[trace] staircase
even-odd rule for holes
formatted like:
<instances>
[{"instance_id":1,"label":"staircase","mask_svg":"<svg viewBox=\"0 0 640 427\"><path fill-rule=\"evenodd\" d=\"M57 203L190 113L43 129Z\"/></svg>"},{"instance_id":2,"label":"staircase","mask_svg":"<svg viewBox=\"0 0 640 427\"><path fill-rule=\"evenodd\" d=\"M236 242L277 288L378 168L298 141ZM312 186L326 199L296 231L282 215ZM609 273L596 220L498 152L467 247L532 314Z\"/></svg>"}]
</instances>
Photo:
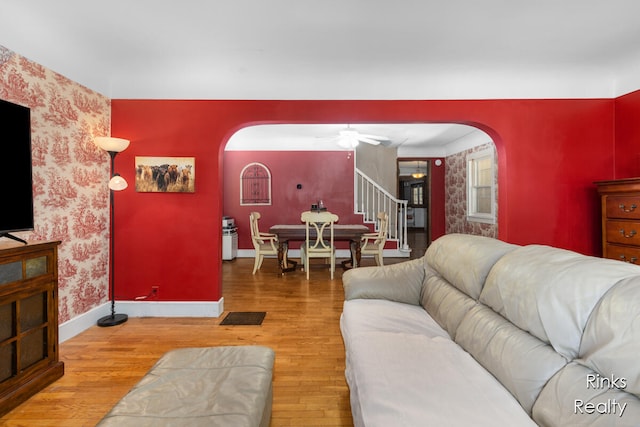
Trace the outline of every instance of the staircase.
<instances>
[{"instance_id":1,"label":"staircase","mask_svg":"<svg viewBox=\"0 0 640 427\"><path fill-rule=\"evenodd\" d=\"M389 217L389 224L387 240L393 242L397 242L397 248L386 256L408 257L411 250L407 243L407 209L408 201L398 199L392 195L360 170L355 168L354 191L354 212L363 215L363 223L374 224L375 229L377 226L376 220L378 212L386 212Z\"/></svg>"}]
</instances>

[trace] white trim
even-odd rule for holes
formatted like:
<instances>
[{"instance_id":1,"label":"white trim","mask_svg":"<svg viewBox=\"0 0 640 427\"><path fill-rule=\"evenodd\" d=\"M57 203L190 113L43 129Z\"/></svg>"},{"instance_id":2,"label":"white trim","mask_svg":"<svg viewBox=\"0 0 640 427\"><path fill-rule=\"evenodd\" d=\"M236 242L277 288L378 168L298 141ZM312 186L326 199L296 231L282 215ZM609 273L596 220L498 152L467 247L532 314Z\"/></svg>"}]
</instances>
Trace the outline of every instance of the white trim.
<instances>
[{"instance_id":1,"label":"white trim","mask_svg":"<svg viewBox=\"0 0 640 427\"><path fill-rule=\"evenodd\" d=\"M496 222L495 218L491 217L480 216L480 214L475 214L477 215L467 215L465 219L469 222L474 222L490 224L495 224Z\"/></svg>"},{"instance_id":2,"label":"white trim","mask_svg":"<svg viewBox=\"0 0 640 427\"><path fill-rule=\"evenodd\" d=\"M495 155L493 147L490 147L479 151L470 153L466 157L466 174L467 180L466 184L467 190L467 211L466 220L469 222L477 222L491 224L496 224L496 187L495 178L496 174ZM490 201L491 210L491 214L483 213L471 212L471 208L473 205L472 187L474 174L472 173L470 165L475 160L487 158L490 158L491 178L490 180L491 184L491 203Z\"/></svg>"},{"instance_id":3,"label":"white trim","mask_svg":"<svg viewBox=\"0 0 640 427\"><path fill-rule=\"evenodd\" d=\"M395 257L402 258L410 256L410 251L403 250L397 249L383 249L383 257ZM255 258L255 249L239 249L237 253L237 258ZM336 252L336 258L350 258L350 249L338 249ZM300 258L300 249L289 249L287 253L289 258ZM266 255L265 258L271 258L275 259L277 256L272 256Z\"/></svg>"},{"instance_id":4,"label":"white trim","mask_svg":"<svg viewBox=\"0 0 640 427\"><path fill-rule=\"evenodd\" d=\"M406 258L410 257L411 249L406 250L404 249L383 249L383 257L398 258ZM363 258L367 258L364 255Z\"/></svg>"},{"instance_id":5,"label":"white trim","mask_svg":"<svg viewBox=\"0 0 640 427\"><path fill-rule=\"evenodd\" d=\"M145 301L116 301L116 313L125 313L130 317L219 317L224 311L224 298L222 297L219 301L167 302ZM94 308L85 313L59 325L59 342L61 343L71 338L96 325L98 319L102 317L110 314L111 307L111 303L108 302L104 304Z\"/></svg>"},{"instance_id":6,"label":"white trim","mask_svg":"<svg viewBox=\"0 0 640 427\"><path fill-rule=\"evenodd\" d=\"M206 318L218 317L224 310L224 299L223 297L218 301L182 301L178 302L174 301L117 301L115 306L119 307L122 312L126 313L131 317L208 317Z\"/></svg>"},{"instance_id":7,"label":"white trim","mask_svg":"<svg viewBox=\"0 0 640 427\"><path fill-rule=\"evenodd\" d=\"M59 342L61 343L79 334L93 326L96 325L98 319L110 313L110 302L94 308L82 314L59 325Z\"/></svg>"}]
</instances>

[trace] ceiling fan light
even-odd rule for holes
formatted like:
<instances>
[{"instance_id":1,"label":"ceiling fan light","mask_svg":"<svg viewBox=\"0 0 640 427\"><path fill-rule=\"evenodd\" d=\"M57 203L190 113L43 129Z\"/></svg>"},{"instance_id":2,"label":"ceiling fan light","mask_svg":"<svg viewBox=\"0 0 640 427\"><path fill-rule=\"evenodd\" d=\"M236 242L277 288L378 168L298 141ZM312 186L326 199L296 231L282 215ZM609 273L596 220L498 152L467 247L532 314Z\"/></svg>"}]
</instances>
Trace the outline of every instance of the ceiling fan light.
<instances>
[{"instance_id":1,"label":"ceiling fan light","mask_svg":"<svg viewBox=\"0 0 640 427\"><path fill-rule=\"evenodd\" d=\"M362 142L372 145L378 145L382 142L390 142L390 139L386 137L366 134L361 134L358 130L351 128L348 124L347 128L338 131L338 138L334 141L341 147L347 149L354 149Z\"/></svg>"},{"instance_id":2,"label":"ceiling fan light","mask_svg":"<svg viewBox=\"0 0 640 427\"><path fill-rule=\"evenodd\" d=\"M337 143L341 147L347 149L351 149L356 147L359 143L358 139L356 137L352 136L345 135L341 135L338 139Z\"/></svg>"},{"instance_id":3,"label":"ceiling fan light","mask_svg":"<svg viewBox=\"0 0 640 427\"><path fill-rule=\"evenodd\" d=\"M356 130L350 129L345 129L340 131L339 132L340 136L345 137L357 138L359 134L358 133Z\"/></svg>"}]
</instances>

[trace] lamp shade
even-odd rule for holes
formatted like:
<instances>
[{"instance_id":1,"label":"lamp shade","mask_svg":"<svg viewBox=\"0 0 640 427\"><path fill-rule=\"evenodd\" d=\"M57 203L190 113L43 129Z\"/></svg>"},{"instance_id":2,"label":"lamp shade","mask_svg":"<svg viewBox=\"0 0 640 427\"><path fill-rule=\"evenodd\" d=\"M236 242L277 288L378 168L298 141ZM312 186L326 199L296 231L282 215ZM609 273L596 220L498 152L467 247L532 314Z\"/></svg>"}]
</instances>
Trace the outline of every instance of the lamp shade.
<instances>
[{"instance_id":1,"label":"lamp shade","mask_svg":"<svg viewBox=\"0 0 640 427\"><path fill-rule=\"evenodd\" d=\"M126 139L110 137L96 137L94 141L96 145L102 149L109 152L121 152L125 150L129 145L130 141Z\"/></svg>"},{"instance_id":2,"label":"lamp shade","mask_svg":"<svg viewBox=\"0 0 640 427\"><path fill-rule=\"evenodd\" d=\"M108 185L110 189L116 191L120 191L125 189L129 186L126 180L118 174L115 174L110 180Z\"/></svg>"}]
</instances>

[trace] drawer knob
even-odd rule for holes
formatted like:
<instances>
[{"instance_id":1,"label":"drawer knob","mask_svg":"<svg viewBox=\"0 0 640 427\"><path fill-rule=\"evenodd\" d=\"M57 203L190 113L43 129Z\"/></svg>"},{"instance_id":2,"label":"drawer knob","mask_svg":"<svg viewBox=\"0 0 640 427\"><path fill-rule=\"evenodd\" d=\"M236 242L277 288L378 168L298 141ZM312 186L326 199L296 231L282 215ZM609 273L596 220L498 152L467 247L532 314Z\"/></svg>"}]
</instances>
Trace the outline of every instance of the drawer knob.
<instances>
[{"instance_id":1,"label":"drawer knob","mask_svg":"<svg viewBox=\"0 0 640 427\"><path fill-rule=\"evenodd\" d=\"M628 209L625 204L621 203L620 205L619 203L619 209L627 213L635 211L635 210L637 207L637 205L635 203L630 205L630 206Z\"/></svg>"},{"instance_id":2,"label":"drawer knob","mask_svg":"<svg viewBox=\"0 0 640 427\"><path fill-rule=\"evenodd\" d=\"M631 238L633 237L638 233L634 230L632 230L627 234L624 229L619 229L619 233L625 238Z\"/></svg>"},{"instance_id":3,"label":"drawer knob","mask_svg":"<svg viewBox=\"0 0 640 427\"><path fill-rule=\"evenodd\" d=\"M637 257L634 256L629 259L628 260L624 254L621 254L619 257L621 261L627 262L630 263L635 264L637 260Z\"/></svg>"}]
</instances>

